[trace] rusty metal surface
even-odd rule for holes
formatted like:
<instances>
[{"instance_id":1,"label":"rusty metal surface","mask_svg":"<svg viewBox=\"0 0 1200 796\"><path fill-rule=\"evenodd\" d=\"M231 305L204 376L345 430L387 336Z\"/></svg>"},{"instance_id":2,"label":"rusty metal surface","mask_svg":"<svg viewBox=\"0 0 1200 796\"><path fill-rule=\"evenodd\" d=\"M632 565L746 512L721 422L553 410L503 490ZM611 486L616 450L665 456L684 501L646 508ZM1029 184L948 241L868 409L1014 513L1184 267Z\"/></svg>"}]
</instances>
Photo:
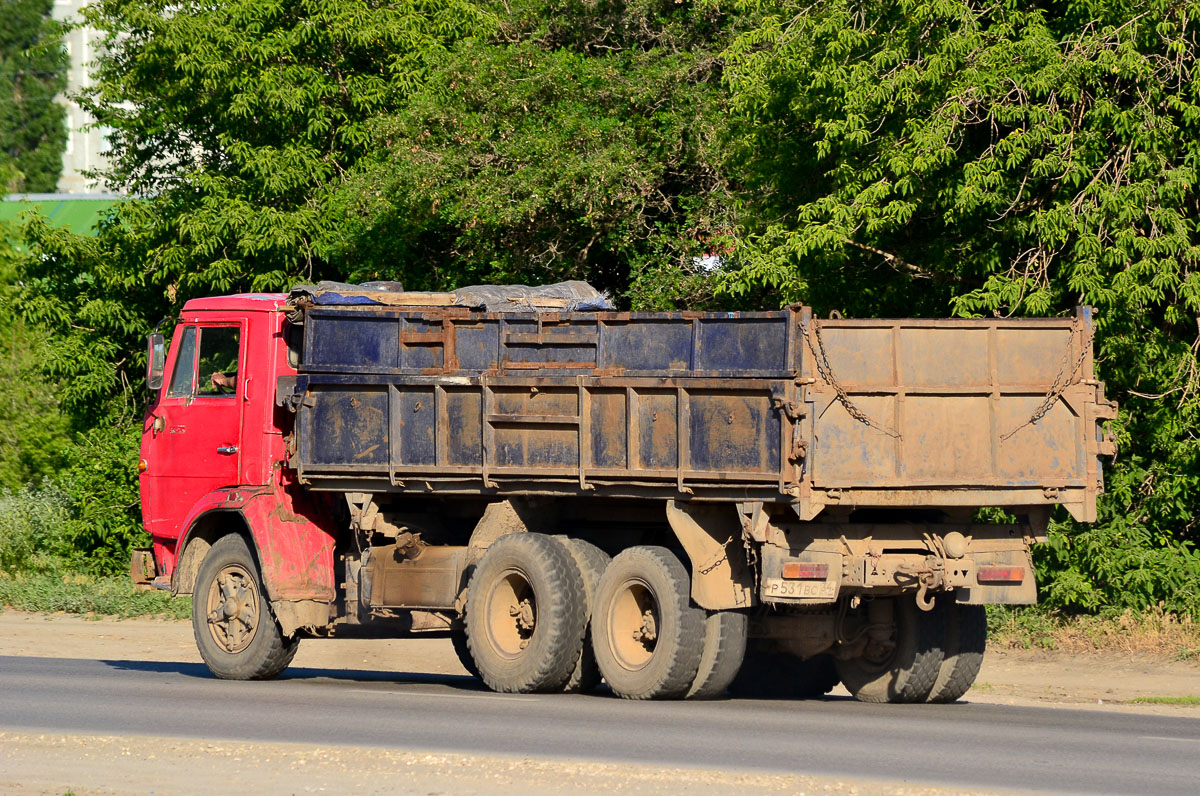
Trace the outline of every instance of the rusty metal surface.
<instances>
[{"instance_id":1,"label":"rusty metal surface","mask_svg":"<svg viewBox=\"0 0 1200 796\"><path fill-rule=\"evenodd\" d=\"M1111 444L1098 429L1099 422L1113 418L1116 406L1106 400L1091 367L1091 312L1082 307L1074 318L1019 320L814 320L806 316L802 321L814 336L819 333L833 370L833 379L822 376L811 357L804 361L802 376L813 383L805 390L809 435L816 440L808 457L813 515L821 505L1038 505L1063 503L1078 520L1094 520L1095 499L1102 486L1098 456L1113 453ZM873 419L871 427L855 417L855 409Z\"/></svg>"},{"instance_id":2,"label":"rusty metal surface","mask_svg":"<svg viewBox=\"0 0 1200 796\"><path fill-rule=\"evenodd\" d=\"M1091 372L1091 315L1041 320L813 320L807 307L756 313L678 313L496 314L450 308L308 307L303 314L303 354L295 384L280 385L279 401L298 410L293 464L302 482L316 488L496 494L585 494L787 502L807 521L828 507L1047 506L1062 503L1079 519L1091 519L1102 484L1098 458L1112 449L1099 424L1116 412Z\"/></svg>"},{"instance_id":3,"label":"rusty metal surface","mask_svg":"<svg viewBox=\"0 0 1200 796\"><path fill-rule=\"evenodd\" d=\"M419 556L406 556L398 553L395 545L372 547L369 568L369 593L367 601L371 607L396 608L412 607L454 609L456 600L466 586L464 574L469 557L468 547L462 546L436 546L419 548Z\"/></svg>"},{"instance_id":4,"label":"rusty metal surface","mask_svg":"<svg viewBox=\"0 0 1200 796\"><path fill-rule=\"evenodd\" d=\"M302 371L309 373L367 373L379 375L424 375L460 373L506 374L539 372L658 376L790 377L798 365L796 311L740 313L478 313L459 308L438 308L419 311L377 307L306 307Z\"/></svg>"}]
</instances>

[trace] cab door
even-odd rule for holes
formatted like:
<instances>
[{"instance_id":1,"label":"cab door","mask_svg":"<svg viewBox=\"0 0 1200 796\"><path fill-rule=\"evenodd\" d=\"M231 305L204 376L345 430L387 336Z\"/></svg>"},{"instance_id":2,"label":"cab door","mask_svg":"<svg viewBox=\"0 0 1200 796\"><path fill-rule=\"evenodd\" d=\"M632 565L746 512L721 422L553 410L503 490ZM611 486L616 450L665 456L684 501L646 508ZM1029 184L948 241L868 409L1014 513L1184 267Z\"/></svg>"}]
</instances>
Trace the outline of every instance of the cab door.
<instances>
[{"instance_id":1,"label":"cab door","mask_svg":"<svg viewBox=\"0 0 1200 796\"><path fill-rule=\"evenodd\" d=\"M171 350L173 361L157 402L147 415L141 453L146 465L140 484L147 529L154 537L179 538L182 522L199 499L219 488L239 485L246 347L245 320L208 320L183 324L176 329Z\"/></svg>"}]
</instances>

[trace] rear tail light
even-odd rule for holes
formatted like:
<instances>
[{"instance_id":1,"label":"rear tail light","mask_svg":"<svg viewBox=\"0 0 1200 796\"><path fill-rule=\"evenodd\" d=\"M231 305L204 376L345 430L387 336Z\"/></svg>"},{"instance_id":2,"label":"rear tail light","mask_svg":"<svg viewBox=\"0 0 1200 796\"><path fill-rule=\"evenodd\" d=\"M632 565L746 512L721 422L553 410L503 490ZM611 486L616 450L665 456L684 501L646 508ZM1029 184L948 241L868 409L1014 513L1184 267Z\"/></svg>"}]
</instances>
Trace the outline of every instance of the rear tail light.
<instances>
[{"instance_id":1,"label":"rear tail light","mask_svg":"<svg viewBox=\"0 0 1200 796\"><path fill-rule=\"evenodd\" d=\"M782 569L782 578L788 580L828 580L829 565L825 563L793 562L784 562Z\"/></svg>"},{"instance_id":2,"label":"rear tail light","mask_svg":"<svg viewBox=\"0 0 1200 796\"><path fill-rule=\"evenodd\" d=\"M977 578L980 583L1022 583L1025 576L1025 566L982 566L977 569Z\"/></svg>"}]
</instances>

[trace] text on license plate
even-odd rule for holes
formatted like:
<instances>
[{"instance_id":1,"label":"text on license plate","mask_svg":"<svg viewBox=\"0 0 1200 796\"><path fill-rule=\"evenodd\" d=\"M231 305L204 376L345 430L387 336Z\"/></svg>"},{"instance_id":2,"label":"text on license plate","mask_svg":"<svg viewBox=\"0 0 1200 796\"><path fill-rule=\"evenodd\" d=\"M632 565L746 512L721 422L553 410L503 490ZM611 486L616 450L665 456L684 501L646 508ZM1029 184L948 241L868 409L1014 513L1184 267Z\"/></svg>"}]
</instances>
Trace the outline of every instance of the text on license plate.
<instances>
[{"instance_id":1,"label":"text on license plate","mask_svg":"<svg viewBox=\"0 0 1200 796\"><path fill-rule=\"evenodd\" d=\"M838 585L836 580L814 581L794 581L777 578L766 578L763 583L762 589L764 598L776 597L789 598L817 598L832 599L836 597Z\"/></svg>"}]
</instances>

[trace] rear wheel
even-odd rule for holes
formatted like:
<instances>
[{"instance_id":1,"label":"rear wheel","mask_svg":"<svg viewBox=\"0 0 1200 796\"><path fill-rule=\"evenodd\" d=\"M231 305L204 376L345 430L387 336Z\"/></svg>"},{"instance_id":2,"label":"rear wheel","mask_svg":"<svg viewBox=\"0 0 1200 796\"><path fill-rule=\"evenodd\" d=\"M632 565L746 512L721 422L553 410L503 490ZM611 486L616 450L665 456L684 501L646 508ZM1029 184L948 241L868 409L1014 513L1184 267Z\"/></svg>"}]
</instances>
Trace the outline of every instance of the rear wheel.
<instances>
[{"instance_id":1,"label":"rear wheel","mask_svg":"<svg viewBox=\"0 0 1200 796\"><path fill-rule=\"evenodd\" d=\"M471 677L479 678L479 671L472 657L467 642L465 627L463 621L457 621L452 624L450 631L450 639L455 653L460 663Z\"/></svg>"},{"instance_id":2,"label":"rear wheel","mask_svg":"<svg viewBox=\"0 0 1200 796\"><path fill-rule=\"evenodd\" d=\"M516 533L501 537L488 548L470 579L465 617L466 642L480 677L493 691L519 693L560 690L567 682L580 656L586 620L584 587L579 569L563 545L549 536L533 533Z\"/></svg>"},{"instance_id":3,"label":"rear wheel","mask_svg":"<svg viewBox=\"0 0 1200 796\"><path fill-rule=\"evenodd\" d=\"M945 631L944 619L940 611L920 611L912 595L902 595L893 599L892 633L888 642L869 645L861 657L837 661L838 675L852 695L861 701L879 703L883 702L904 703L924 701L929 695L938 676L942 662Z\"/></svg>"},{"instance_id":4,"label":"rear wheel","mask_svg":"<svg viewBox=\"0 0 1200 796\"><path fill-rule=\"evenodd\" d=\"M192 597L192 625L198 649L207 667L218 678L239 680L270 679L282 673L294 657L300 641L284 637L263 593L258 567L246 541L239 535L233 534L219 539L208 551L200 567Z\"/></svg>"},{"instance_id":5,"label":"rear wheel","mask_svg":"<svg viewBox=\"0 0 1200 796\"><path fill-rule=\"evenodd\" d=\"M590 618L597 586L611 559L607 554L594 545L583 540L560 536L556 536L570 554L578 567L582 577L587 615L589 620L579 658L564 689L565 691L583 693L593 691L601 682L601 676L591 644Z\"/></svg>"},{"instance_id":6,"label":"rear wheel","mask_svg":"<svg viewBox=\"0 0 1200 796\"><path fill-rule=\"evenodd\" d=\"M716 611L708 613L705 623L703 647L697 675L687 695L688 699L708 699L716 697L724 693L737 676L745 657L749 622L746 614L736 611Z\"/></svg>"},{"instance_id":7,"label":"rear wheel","mask_svg":"<svg viewBox=\"0 0 1200 796\"><path fill-rule=\"evenodd\" d=\"M940 668L938 676L928 697L930 703L949 703L961 698L972 686L979 673L985 652L987 633L987 619L985 607L981 605L969 605L948 602L938 608L945 612L945 656Z\"/></svg>"},{"instance_id":8,"label":"rear wheel","mask_svg":"<svg viewBox=\"0 0 1200 796\"><path fill-rule=\"evenodd\" d=\"M687 694L695 680L703 651L705 613L690 603L690 578L682 563L665 548L642 546L627 549L611 561L598 585L592 619L592 642L600 672L614 693L624 698L637 699L681 698Z\"/></svg>"}]
</instances>

